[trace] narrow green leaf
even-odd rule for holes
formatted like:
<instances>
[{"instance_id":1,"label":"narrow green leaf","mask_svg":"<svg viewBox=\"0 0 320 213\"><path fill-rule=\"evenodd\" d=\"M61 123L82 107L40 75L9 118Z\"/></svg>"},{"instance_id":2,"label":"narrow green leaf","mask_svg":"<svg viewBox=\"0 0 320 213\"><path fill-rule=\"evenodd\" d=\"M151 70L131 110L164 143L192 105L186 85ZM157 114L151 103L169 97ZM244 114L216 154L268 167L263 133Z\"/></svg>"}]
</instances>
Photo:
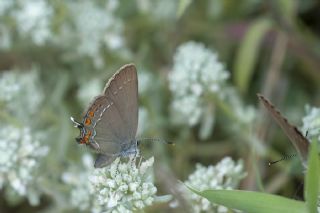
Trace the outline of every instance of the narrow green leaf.
<instances>
[{"instance_id":1,"label":"narrow green leaf","mask_svg":"<svg viewBox=\"0 0 320 213\"><path fill-rule=\"evenodd\" d=\"M189 187L190 190L203 197L207 198L210 202L221 205L225 206L232 209L236 209L247 212L264 213L272 213L276 212L287 213L302 213L307 212L304 202L286 198L277 195L273 195L265 193L248 191L234 190L207 190L199 192Z\"/></svg>"},{"instance_id":2,"label":"narrow green leaf","mask_svg":"<svg viewBox=\"0 0 320 213\"><path fill-rule=\"evenodd\" d=\"M237 86L242 93L246 93L251 79L253 74L253 69L256 62L259 51L260 42L263 37L270 28L272 24L270 20L266 18L261 18L253 23L245 36L238 50L236 57L234 68L234 79Z\"/></svg>"},{"instance_id":3,"label":"narrow green leaf","mask_svg":"<svg viewBox=\"0 0 320 213\"><path fill-rule=\"evenodd\" d=\"M307 207L310 213L317 213L318 192L319 188L319 166L318 151L317 146L318 144L317 139L313 139L312 142L311 148L309 151L309 156L308 163L307 172L305 180L305 187L306 185L305 192L305 197L307 205Z\"/></svg>"}]
</instances>

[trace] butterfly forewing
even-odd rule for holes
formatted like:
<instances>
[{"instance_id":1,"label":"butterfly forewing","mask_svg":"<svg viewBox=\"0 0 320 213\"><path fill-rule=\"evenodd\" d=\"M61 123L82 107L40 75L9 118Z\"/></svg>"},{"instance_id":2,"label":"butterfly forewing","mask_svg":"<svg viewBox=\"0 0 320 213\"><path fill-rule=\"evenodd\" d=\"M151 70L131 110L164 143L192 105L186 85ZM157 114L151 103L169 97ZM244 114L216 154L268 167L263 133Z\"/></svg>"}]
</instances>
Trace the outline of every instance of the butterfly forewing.
<instances>
[{"instance_id":1,"label":"butterfly forewing","mask_svg":"<svg viewBox=\"0 0 320 213\"><path fill-rule=\"evenodd\" d=\"M127 152L122 147L130 147L131 144L135 137L138 121L138 95L137 74L134 65L126 65L116 72L106 85L101 101L103 102L104 110L102 111L95 127L96 134L94 139L99 145L100 149L100 153L117 155L121 152Z\"/></svg>"},{"instance_id":2,"label":"butterfly forewing","mask_svg":"<svg viewBox=\"0 0 320 213\"><path fill-rule=\"evenodd\" d=\"M308 154L309 142L301 133L295 126L291 125L285 117L272 105L270 101L269 101L260 94L257 94L257 95L262 103L278 124L282 129L293 144L299 155L303 163L307 161Z\"/></svg>"},{"instance_id":3,"label":"butterfly forewing","mask_svg":"<svg viewBox=\"0 0 320 213\"><path fill-rule=\"evenodd\" d=\"M118 131L121 132L121 136L125 139L134 139L136 135L137 128L138 122L138 86L137 73L134 64L130 64L123 67L115 74L113 78L110 79L105 88L104 93L107 98L114 103L114 107L118 112L119 118L123 124L122 129Z\"/></svg>"},{"instance_id":4,"label":"butterfly forewing","mask_svg":"<svg viewBox=\"0 0 320 213\"><path fill-rule=\"evenodd\" d=\"M138 122L138 84L137 73L134 64L129 64L120 68L107 83L102 95L96 97L91 103L85 113L82 123L78 123L72 119L73 121L80 130L80 137L76 139L79 143L88 145L99 153L94 166L96 167L103 167L109 165L116 157L129 155L137 152L136 134Z\"/></svg>"}]
</instances>

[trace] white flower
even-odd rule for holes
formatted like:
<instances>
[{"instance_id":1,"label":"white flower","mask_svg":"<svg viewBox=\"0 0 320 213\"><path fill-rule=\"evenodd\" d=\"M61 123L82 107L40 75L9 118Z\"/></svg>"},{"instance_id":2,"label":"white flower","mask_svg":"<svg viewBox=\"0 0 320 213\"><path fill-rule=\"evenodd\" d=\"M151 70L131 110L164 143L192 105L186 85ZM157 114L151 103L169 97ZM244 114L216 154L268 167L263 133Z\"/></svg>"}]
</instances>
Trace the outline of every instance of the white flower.
<instances>
[{"instance_id":1,"label":"white flower","mask_svg":"<svg viewBox=\"0 0 320 213\"><path fill-rule=\"evenodd\" d=\"M116 206L123 206L129 210L136 210L144 208L146 205L146 203L150 203L150 198L154 197L156 192L156 188L150 180L148 180L147 168L152 167L154 159L152 158L142 163L141 163L140 167L137 167L129 161L129 163L121 163L119 157L111 166L111 168L114 167L118 168L118 172L114 175L108 168L96 169L90 179L91 183L93 187L93 193L97 195L97 199L100 200L100 205L108 207L105 209L110 209L110 201L113 205L112 208L116 208ZM110 187L105 183L115 179L116 181L116 187ZM132 206L129 209L128 206ZM149 200L146 202L147 198Z\"/></svg>"},{"instance_id":2,"label":"white flower","mask_svg":"<svg viewBox=\"0 0 320 213\"><path fill-rule=\"evenodd\" d=\"M24 35L30 35L35 44L41 45L45 43L51 36L50 23L53 13L53 9L48 5L46 1L42 0L34 0L32 1L19 1L21 9L17 10L13 14L16 20L20 33Z\"/></svg>"},{"instance_id":3,"label":"white flower","mask_svg":"<svg viewBox=\"0 0 320 213\"><path fill-rule=\"evenodd\" d=\"M192 126L198 123L203 111L203 106L205 102L205 97L211 94L215 94L219 96L223 96L221 89L229 77L229 72L227 72L222 64L218 60L217 54L206 48L200 43L192 42L188 42L178 47L174 57L174 63L173 70L169 76L170 89L173 94L173 100L172 107L179 120L183 122L187 119L188 124Z\"/></svg>"},{"instance_id":4,"label":"white flower","mask_svg":"<svg viewBox=\"0 0 320 213\"><path fill-rule=\"evenodd\" d=\"M48 147L41 145L39 141L36 136L32 135L29 128L18 128L11 126L7 125L5 126L1 126L0 131L0 190L8 184L9 188L5 190L12 190L16 193L21 196L34 196L34 194L29 194L37 180L36 171L40 163L42 158L48 153ZM31 204L37 204L38 200L33 198Z\"/></svg>"},{"instance_id":5,"label":"white flower","mask_svg":"<svg viewBox=\"0 0 320 213\"><path fill-rule=\"evenodd\" d=\"M310 142L313 137L317 137L319 142L320 140L320 108L314 107L307 105L305 108L306 112L306 116L302 118L303 124L303 125L301 128L301 129L304 135L305 134L308 132L307 136L310 140Z\"/></svg>"},{"instance_id":6,"label":"white flower","mask_svg":"<svg viewBox=\"0 0 320 213\"><path fill-rule=\"evenodd\" d=\"M123 27L122 21L114 15L114 13L118 6L118 2L114 0L105 2L104 6L91 1L81 1L68 3L69 10L71 14L70 15L73 19L73 25L65 25L62 30L60 35L57 38L57 42L64 40L68 40L74 45L74 41L78 41L77 46L77 52L81 55L85 55L90 57L94 60L94 64L98 67L102 67L104 62L99 52L105 47L114 50L121 50L124 46L124 40L122 35Z\"/></svg>"},{"instance_id":7,"label":"white flower","mask_svg":"<svg viewBox=\"0 0 320 213\"><path fill-rule=\"evenodd\" d=\"M242 160L236 163L229 157L225 157L215 166L210 166L206 167L200 164L196 164L196 169L190 176L189 174L188 180L184 182L186 185L192 187L197 190L201 191L209 189L234 189L239 185L240 180L244 178L246 174L243 170L243 165ZM193 208L194 212L203 212L201 211L210 212L227 212L225 207L212 204L206 199L199 196L183 188L185 192L186 196L190 201Z\"/></svg>"},{"instance_id":8,"label":"white flower","mask_svg":"<svg viewBox=\"0 0 320 213\"><path fill-rule=\"evenodd\" d=\"M92 212L130 212L142 209L147 206L152 205L157 190L152 181L152 177L149 169L152 168L154 160L153 157L136 166L135 160L130 159L127 163L122 163L118 157L110 166L100 169L86 168L88 169L80 174L72 175L69 172L64 175L64 181L74 186L71 197L72 197L71 202L73 206L83 210L89 210ZM70 178L70 176L74 176L76 178Z\"/></svg>"},{"instance_id":9,"label":"white flower","mask_svg":"<svg viewBox=\"0 0 320 213\"><path fill-rule=\"evenodd\" d=\"M22 120L30 120L29 116L36 112L37 112L39 106L43 99L43 94L41 90L38 85L38 71L34 68L29 71L12 70L4 72L0 75L0 102L4 102L6 110L10 113L14 114L14 116Z\"/></svg>"}]
</instances>

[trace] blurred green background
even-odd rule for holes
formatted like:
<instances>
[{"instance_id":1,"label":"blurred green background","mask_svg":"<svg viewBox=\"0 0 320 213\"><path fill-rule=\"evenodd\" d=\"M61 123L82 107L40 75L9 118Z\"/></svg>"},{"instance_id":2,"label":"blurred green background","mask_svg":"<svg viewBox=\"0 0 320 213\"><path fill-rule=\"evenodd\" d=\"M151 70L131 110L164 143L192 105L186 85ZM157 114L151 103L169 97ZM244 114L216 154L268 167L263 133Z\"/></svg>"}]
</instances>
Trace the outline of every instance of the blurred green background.
<instances>
[{"instance_id":1,"label":"blurred green background","mask_svg":"<svg viewBox=\"0 0 320 213\"><path fill-rule=\"evenodd\" d=\"M33 1L11 0L0 0L0 7L0 155L0 212L78 212L76 208L69 203L71 186L65 183L63 174L68 171L81 172L83 168L83 155L92 151L77 144L74 139L79 133L70 120L70 115L81 121L83 112L94 96L99 95L108 79L124 64L135 63L139 78L139 125L138 138L158 138L173 141L176 146L170 146L160 143L143 144L141 148L143 157L155 156L155 182L158 188L157 194L171 194L178 196L172 189L178 180L184 181L195 168L196 163L207 165L214 164L226 156L243 160L247 177L241 182L240 189L263 191L301 199L302 169L296 157L268 167L268 163L295 152L290 142L259 105L256 93L263 94L275 103L293 124L301 125L301 120L305 113L304 108L306 104L315 106L319 105L320 55L320 2L315 0L273 0L269 1L249 0L240 1L224 0L212 0L194 1L190 0L170 1L125 0L71 1L37 0ZM19 168L26 166L18 159L24 154L10 147L13 141L38 141L29 151L32 160L26 167L40 167L30 173ZM200 70L209 67L210 60L217 64L217 88L210 87L213 80L206 82L206 75L202 79ZM183 210L171 209L165 201L148 208L146 212L178 212ZM184 98L195 91L201 91L195 100L195 107L189 109L188 102ZM25 183L14 182L17 175L28 182L27 192L13 192ZM178 81L183 74L185 79L198 82L198 87L189 87ZM198 73L198 80L192 77L193 70ZM199 57L199 64L193 63ZM210 76L211 69L205 74Z\"/></svg>"}]
</instances>

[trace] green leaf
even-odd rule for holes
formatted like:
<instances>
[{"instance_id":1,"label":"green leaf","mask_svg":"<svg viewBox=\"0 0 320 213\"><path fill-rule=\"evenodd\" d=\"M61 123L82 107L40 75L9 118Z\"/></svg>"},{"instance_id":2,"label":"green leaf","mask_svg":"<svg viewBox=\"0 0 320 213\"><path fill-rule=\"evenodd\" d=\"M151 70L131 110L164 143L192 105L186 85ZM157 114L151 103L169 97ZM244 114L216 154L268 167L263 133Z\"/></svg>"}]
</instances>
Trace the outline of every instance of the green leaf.
<instances>
[{"instance_id":1,"label":"green leaf","mask_svg":"<svg viewBox=\"0 0 320 213\"><path fill-rule=\"evenodd\" d=\"M263 37L272 25L270 20L266 18L261 18L253 23L244 38L238 50L236 57L234 68L234 79L237 86L242 93L246 93L251 79L253 74L253 69L256 62L259 51L260 42Z\"/></svg>"},{"instance_id":2,"label":"green leaf","mask_svg":"<svg viewBox=\"0 0 320 213\"><path fill-rule=\"evenodd\" d=\"M317 147L318 143L316 139L313 139L312 142L311 148L309 148L309 156L308 163L307 172L305 180L305 187L306 185L305 192L305 197L307 205L307 207L310 213L317 213L318 192L319 188L319 166L318 151Z\"/></svg>"},{"instance_id":3,"label":"green leaf","mask_svg":"<svg viewBox=\"0 0 320 213\"><path fill-rule=\"evenodd\" d=\"M304 202L286 198L277 195L273 195L265 193L248 191L234 190L207 190L199 192L189 187L190 190L203 197L207 198L210 202L221 205L225 206L231 209L236 209L247 212L264 213L272 213L276 212L287 213L302 213L307 212Z\"/></svg>"}]
</instances>

